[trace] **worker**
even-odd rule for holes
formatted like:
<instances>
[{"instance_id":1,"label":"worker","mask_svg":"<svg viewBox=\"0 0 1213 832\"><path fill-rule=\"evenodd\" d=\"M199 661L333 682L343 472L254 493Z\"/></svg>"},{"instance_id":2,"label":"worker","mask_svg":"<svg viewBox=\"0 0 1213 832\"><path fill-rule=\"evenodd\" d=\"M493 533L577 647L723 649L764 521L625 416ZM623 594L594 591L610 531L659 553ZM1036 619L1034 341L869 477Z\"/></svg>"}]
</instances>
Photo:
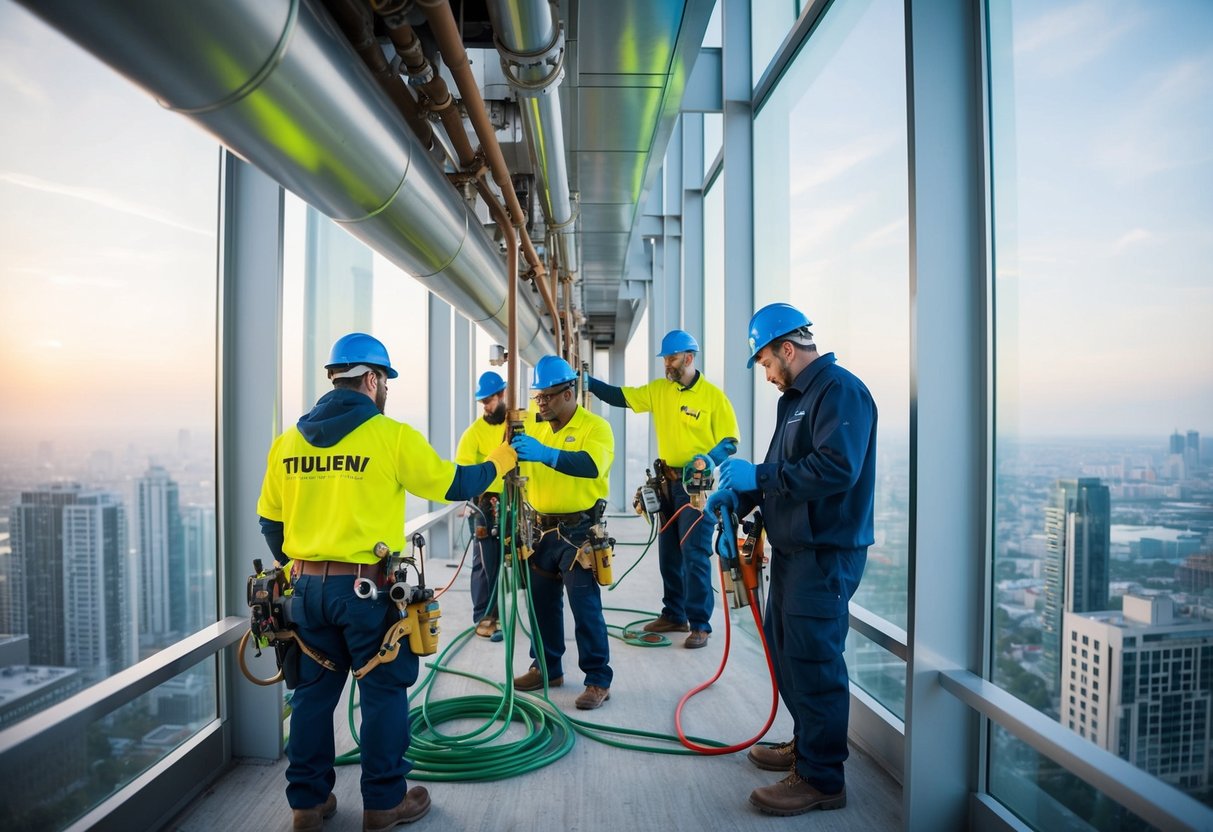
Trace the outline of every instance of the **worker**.
<instances>
[{"instance_id":1,"label":"worker","mask_svg":"<svg viewBox=\"0 0 1213 832\"><path fill-rule=\"evenodd\" d=\"M501 541L499 533L499 519L502 478L498 476L475 502L474 521L474 551L470 579L476 636L497 641L501 639L496 591L501 561ZM455 462L461 465L481 464L504 440L507 409L505 397L506 382L497 372L487 371L479 377L475 397L483 409L482 415L471 423L462 435L457 446Z\"/></svg>"},{"instance_id":2,"label":"worker","mask_svg":"<svg viewBox=\"0 0 1213 832\"><path fill-rule=\"evenodd\" d=\"M526 478L526 499L534 510L541 535L529 559L530 591L538 630L532 637L530 669L512 681L517 691L534 691L544 687L539 661L544 661L549 688L563 685L562 657L565 650L563 592L567 593L574 621L579 666L583 673L585 689L574 702L579 710L597 709L608 699L613 675L609 662L609 645L599 586L585 547L600 501L605 501L609 491L608 473L614 457L614 439L607 421L578 405L576 388L577 374L563 358L548 354L535 364L532 385L537 412L526 423L526 432L511 440L520 462L520 475ZM542 640L542 658L536 647L534 635Z\"/></svg>"},{"instance_id":3,"label":"worker","mask_svg":"<svg viewBox=\"0 0 1213 832\"><path fill-rule=\"evenodd\" d=\"M837 809L847 805L843 764L848 755L849 676L843 654L849 626L848 606L863 573L868 547L874 542L873 521L877 424L877 408L864 382L837 364L833 352L819 356L807 316L784 302L759 308L749 323L749 368L757 363L782 394L778 403L776 427L763 463L757 465L737 457L723 463L718 490L708 498L707 511L743 517L760 505L772 551L768 602L764 623L780 696L793 717L793 739L771 747L753 746L748 758L761 769L790 772L783 781L753 790L749 801L765 814L794 815L815 809Z\"/></svg>"},{"instance_id":4,"label":"worker","mask_svg":"<svg viewBox=\"0 0 1213 832\"><path fill-rule=\"evenodd\" d=\"M462 466L443 460L415 429L384 415L388 380L398 377L382 342L367 334L351 333L336 340L325 368L334 388L272 444L257 509L267 543L279 566L290 560L294 586L291 613L298 639L336 665L336 673L306 655L299 657L298 680L292 696L286 795L293 814L293 830L317 830L336 812L333 713L351 668L360 668L378 653L388 628L400 619L398 609L388 598L384 568L372 550L380 541L396 552L404 547L405 491L427 500L462 500L477 495L517 462L515 452L502 442L481 465ZM412 766L404 757L410 742L408 687L417 680L418 660L405 643L395 659L378 665L358 680L363 728L359 731L364 830L381 830L422 818L431 806L425 787L407 788L406 775ZM356 597L353 584L363 577L382 587L373 597Z\"/></svg>"},{"instance_id":5,"label":"worker","mask_svg":"<svg viewBox=\"0 0 1213 832\"><path fill-rule=\"evenodd\" d=\"M695 365L700 346L688 332L675 329L664 335L658 356L664 359L665 375L641 387L614 387L585 373L585 383L590 392L608 404L641 412L652 411L660 463L654 463L659 473L665 472L660 496L664 529L658 536L659 566L663 588L661 616L643 626L645 632L689 632L682 646L693 649L706 646L711 630L710 620L714 609L711 556L714 519L704 519L700 510L685 509L690 499L682 481L683 468L697 455L706 454L717 466L736 450L739 430L733 407L723 392L705 379Z\"/></svg>"}]
</instances>

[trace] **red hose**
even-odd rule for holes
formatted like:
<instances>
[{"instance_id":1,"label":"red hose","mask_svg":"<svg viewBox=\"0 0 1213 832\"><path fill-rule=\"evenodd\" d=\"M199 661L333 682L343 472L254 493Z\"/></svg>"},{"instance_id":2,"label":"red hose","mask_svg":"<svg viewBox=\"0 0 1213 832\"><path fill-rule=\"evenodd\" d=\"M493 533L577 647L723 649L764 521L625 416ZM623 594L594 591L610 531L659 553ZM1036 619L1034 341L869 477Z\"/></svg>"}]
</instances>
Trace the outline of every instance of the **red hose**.
<instances>
[{"instance_id":1,"label":"red hose","mask_svg":"<svg viewBox=\"0 0 1213 832\"><path fill-rule=\"evenodd\" d=\"M779 699L772 659L758 611L757 600L754 590L747 590L749 603L761 639L771 681L772 700L770 712L766 723L755 736L741 743L724 747L714 747L700 745L687 738L682 728L681 719L682 711L690 698L709 687L721 676L726 665L730 651L731 639L731 616L725 611L725 647L720 665L712 678L689 691L680 700L676 708L675 719L676 732L681 743L690 750L705 755L723 755L743 750L751 746L767 733L773 723L777 713ZM721 576L722 600L724 592L723 563L718 560L719 571ZM735 546L735 538L731 538L732 545Z\"/></svg>"}]
</instances>

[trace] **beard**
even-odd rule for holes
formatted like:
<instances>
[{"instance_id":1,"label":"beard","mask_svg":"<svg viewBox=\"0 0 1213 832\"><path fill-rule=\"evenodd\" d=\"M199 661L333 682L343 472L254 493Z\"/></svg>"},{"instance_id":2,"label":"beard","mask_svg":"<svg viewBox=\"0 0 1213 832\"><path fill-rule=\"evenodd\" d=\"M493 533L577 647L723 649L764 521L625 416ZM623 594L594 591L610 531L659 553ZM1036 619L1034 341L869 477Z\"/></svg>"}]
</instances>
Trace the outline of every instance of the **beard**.
<instances>
[{"instance_id":1,"label":"beard","mask_svg":"<svg viewBox=\"0 0 1213 832\"><path fill-rule=\"evenodd\" d=\"M776 356L778 367L774 383L781 392L785 391L793 383L794 379L790 368L790 364L780 356Z\"/></svg>"},{"instance_id":2,"label":"beard","mask_svg":"<svg viewBox=\"0 0 1213 832\"><path fill-rule=\"evenodd\" d=\"M386 385L382 384L377 389L375 400L375 404L380 413L384 415L386 402L387 392Z\"/></svg>"},{"instance_id":3,"label":"beard","mask_svg":"<svg viewBox=\"0 0 1213 832\"><path fill-rule=\"evenodd\" d=\"M665 369L665 375L668 380L674 382L680 382L686 366L686 359L684 357L674 365L667 365Z\"/></svg>"},{"instance_id":4,"label":"beard","mask_svg":"<svg viewBox=\"0 0 1213 832\"><path fill-rule=\"evenodd\" d=\"M484 418L487 423L491 425L499 425L504 423L507 415L507 408L504 402L500 402L498 406L491 411L484 414Z\"/></svg>"}]
</instances>

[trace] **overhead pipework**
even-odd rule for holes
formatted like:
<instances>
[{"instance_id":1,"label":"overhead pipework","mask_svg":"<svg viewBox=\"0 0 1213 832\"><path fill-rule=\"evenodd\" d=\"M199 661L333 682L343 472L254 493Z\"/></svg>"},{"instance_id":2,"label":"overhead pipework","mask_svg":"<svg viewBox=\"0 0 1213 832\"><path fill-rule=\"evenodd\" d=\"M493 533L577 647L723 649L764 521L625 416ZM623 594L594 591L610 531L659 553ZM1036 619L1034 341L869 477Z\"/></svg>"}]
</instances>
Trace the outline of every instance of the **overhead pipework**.
<instances>
[{"instance_id":1,"label":"overhead pipework","mask_svg":"<svg viewBox=\"0 0 1213 832\"><path fill-rule=\"evenodd\" d=\"M509 289L500 252L405 121L400 108L388 97L325 10L309 0L197 0L184 4L145 0L96 0L84 13L74 0L20 0L29 10L157 98L162 105L193 120L231 149L379 252L503 343L517 343L516 355L531 363L556 350L555 342L533 305L518 303L517 326L511 339L508 308Z\"/></svg>"},{"instance_id":2,"label":"overhead pipework","mask_svg":"<svg viewBox=\"0 0 1213 832\"><path fill-rule=\"evenodd\" d=\"M564 31L556 4L545 0L489 0L487 7L494 31L494 41L501 58L502 70L518 101L522 116L524 130L534 166L548 235L553 242L561 275L570 279L579 270L573 226L577 218L574 202L570 192L562 110L558 89L564 76L565 50Z\"/></svg>"}]
</instances>

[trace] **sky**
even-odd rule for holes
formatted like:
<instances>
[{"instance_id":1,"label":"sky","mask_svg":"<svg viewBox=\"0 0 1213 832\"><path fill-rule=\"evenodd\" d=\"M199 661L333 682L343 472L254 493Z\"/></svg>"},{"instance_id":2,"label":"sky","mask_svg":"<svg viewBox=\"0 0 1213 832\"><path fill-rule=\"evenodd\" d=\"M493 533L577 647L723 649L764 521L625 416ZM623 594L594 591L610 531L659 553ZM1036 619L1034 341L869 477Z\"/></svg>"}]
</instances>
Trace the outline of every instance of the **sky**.
<instances>
[{"instance_id":1,"label":"sky","mask_svg":"<svg viewBox=\"0 0 1213 832\"><path fill-rule=\"evenodd\" d=\"M1019 0L991 4L993 158L997 413L999 432L1028 436L1087 435L1168 435L1175 428L1213 433L1213 60L1213 3ZM756 226L771 245L758 244L757 273L775 275L768 300L791 299L813 319L818 342L871 386L885 427L908 425L910 320L904 51L901 2L868 0L834 6L756 120Z\"/></svg>"},{"instance_id":2,"label":"sky","mask_svg":"<svg viewBox=\"0 0 1213 832\"><path fill-rule=\"evenodd\" d=\"M6 371L0 376L0 429L9 434L49 433L100 427L99 418L139 427L204 427L214 422L218 145L182 118L165 113L150 97L11 3L0 3L0 187L0 351Z\"/></svg>"}]
</instances>

